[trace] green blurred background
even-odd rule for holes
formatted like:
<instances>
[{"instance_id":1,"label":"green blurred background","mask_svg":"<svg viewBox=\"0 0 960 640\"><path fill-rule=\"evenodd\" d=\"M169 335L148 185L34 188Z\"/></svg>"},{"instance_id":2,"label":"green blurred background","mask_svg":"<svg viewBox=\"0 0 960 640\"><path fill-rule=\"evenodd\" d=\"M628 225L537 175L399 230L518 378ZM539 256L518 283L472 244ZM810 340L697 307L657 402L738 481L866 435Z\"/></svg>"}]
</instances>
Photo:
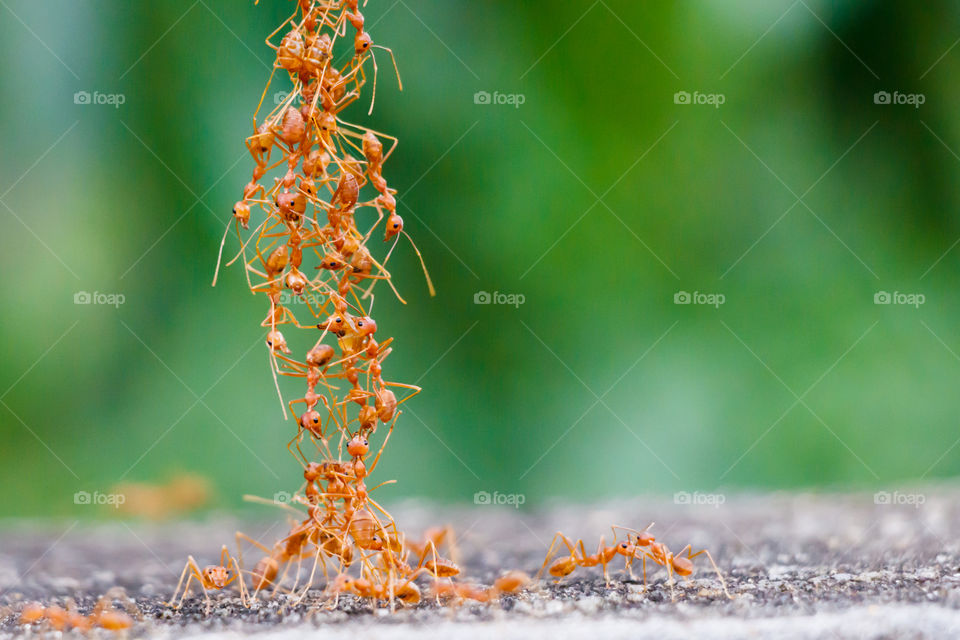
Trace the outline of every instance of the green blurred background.
<instances>
[{"instance_id":1,"label":"green blurred background","mask_svg":"<svg viewBox=\"0 0 960 640\"><path fill-rule=\"evenodd\" d=\"M402 140L384 171L438 287L431 300L409 244L402 243L390 264L407 307L382 294L376 300L380 333L397 337L388 377L425 387L408 406L374 479L400 480L378 492L383 503L410 496L469 503L476 491L523 493L528 507L558 495L584 501L633 494L829 486L884 488L951 477L960 471L957 422L960 337L958 318L960 123L957 119L960 21L957 2L723 2L371 0L364 11L374 40L395 50L405 87L400 93L383 55L374 117L366 117L366 99L344 115ZM178 0L136 5L116 0L0 0L0 214L3 365L0 377L0 516L90 514L72 501L75 490L107 491L120 481L163 483L179 470L200 473L216 484L215 506L238 506L241 494L295 489L299 470L285 449L295 423L282 421L259 325L265 311L234 266L210 287L220 235L253 165L242 144L273 59L262 39L293 9L288 0ZM78 291L123 294L122 306L73 304ZM123 105L74 104L77 91L123 94ZM524 295L522 306L474 304L478 291ZM677 292L723 294L722 306L674 304ZM924 295L922 306L874 304L880 291ZM475 103L477 91L524 95L522 106ZM923 105L875 103L877 91L924 95ZM678 92L724 95L722 106L675 103Z\"/></svg>"}]
</instances>

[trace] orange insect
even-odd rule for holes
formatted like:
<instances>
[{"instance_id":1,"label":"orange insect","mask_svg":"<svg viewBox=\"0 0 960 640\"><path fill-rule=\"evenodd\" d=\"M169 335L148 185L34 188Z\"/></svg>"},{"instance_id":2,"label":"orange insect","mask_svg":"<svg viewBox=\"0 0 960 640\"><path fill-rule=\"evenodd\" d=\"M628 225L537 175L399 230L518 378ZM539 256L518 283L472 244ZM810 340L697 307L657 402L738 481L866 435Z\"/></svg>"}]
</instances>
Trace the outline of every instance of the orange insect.
<instances>
[{"instance_id":1,"label":"orange insect","mask_svg":"<svg viewBox=\"0 0 960 640\"><path fill-rule=\"evenodd\" d=\"M647 531L654 525L650 524L645 530L641 531L618 526L614 526L614 531L621 530L627 532L627 540L621 543L621 554L627 557L626 567L632 577L632 561L637 558L641 558L643 565L643 580L645 588L647 584L646 569L646 560L649 559L656 564L667 569L668 581L671 591L671 598L675 600L674 581L673 575L677 574L687 580L694 570L693 559L704 554L709 560L721 584L723 591L727 598L732 599L723 576L709 551L704 549L694 553L689 544L677 554L672 553L666 545L655 540L654 536ZM635 537L630 539L630 533Z\"/></svg>"},{"instance_id":2,"label":"orange insect","mask_svg":"<svg viewBox=\"0 0 960 640\"><path fill-rule=\"evenodd\" d=\"M22 625L48 625L51 630L62 631L73 630L83 632L88 631L95 626L114 631L120 631L133 627L134 619L129 613L116 610L113 605L113 596L123 590L116 588L110 590L98 600L92 612L88 615L80 614L70 599L67 609L57 605L45 607L41 603L33 602L25 604L21 610L18 622ZM128 598L130 610L139 615L135 605ZM121 595L126 599L125 594Z\"/></svg>"},{"instance_id":3,"label":"orange insect","mask_svg":"<svg viewBox=\"0 0 960 640\"><path fill-rule=\"evenodd\" d=\"M184 599L189 592L192 580L196 580L203 590L208 612L210 608L211 602L208 591L213 590L222 590L238 579L241 575L239 564L229 553L227 548L224 544L221 550L220 561L219 565L208 565L201 569L192 556L189 556L168 606L180 609ZM239 580L241 601L246 605L246 595L243 580ZM180 598L176 605L173 604L180 592Z\"/></svg>"}]
</instances>

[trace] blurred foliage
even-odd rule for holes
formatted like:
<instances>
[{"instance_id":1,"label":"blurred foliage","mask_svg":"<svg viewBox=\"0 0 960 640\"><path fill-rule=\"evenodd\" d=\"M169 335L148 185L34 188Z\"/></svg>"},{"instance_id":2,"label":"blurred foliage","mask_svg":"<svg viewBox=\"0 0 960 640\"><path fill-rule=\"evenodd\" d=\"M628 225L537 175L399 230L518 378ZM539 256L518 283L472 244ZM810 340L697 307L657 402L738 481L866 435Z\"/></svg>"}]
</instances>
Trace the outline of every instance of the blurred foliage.
<instances>
[{"instance_id":1,"label":"blurred foliage","mask_svg":"<svg viewBox=\"0 0 960 640\"><path fill-rule=\"evenodd\" d=\"M381 57L376 112L367 119L365 99L344 115L402 140L384 172L402 200L400 211L429 264L440 294L430 299L410 246L401 244L391 264L406 307L381 292L376 304L381 333L397 337L388 376L425 387L401 419L375 479L399 479L379 492L383 502L410 495L469 502L476 490L526 493L528 507L552 495L589 500L642 493L836 485L889 488L960 472L956 422L960 343L955 285L960 266L958 198L960 123L957 119L958 2L723 2L371 0L364 11L375 41L394 48L405 86L399 93L386 57ZM293 9L287 0L168 0L138 11L117 0L5 0L0 10L2 151L0 169L4 367L0 379L0 480L4 488L2 516L87 514L71 500L75 490L105 491L120 482L163 482L184 470L210 477L222 505L239 505L241 494L295 489L300 474L284 447L294 427L281 419L258 323L265 313L234 266L210 287L220 233L253 165L242 144L273 60L262 39ZM120 292L121 307L73 304L76 291ZM875 305L877 291L923 293L923 306ZM676 91L724 94L722 107L674 104ZM673 304L677 291L724 294L721 307ZM476 91L525 95L521 107L474 104ZM522 307L473 304L480 291L523 294ZM922 106L874 104L876 91L924 94ZM76 91L124 94L123 105L76 105Z\"/></svg>"}]
</instances>

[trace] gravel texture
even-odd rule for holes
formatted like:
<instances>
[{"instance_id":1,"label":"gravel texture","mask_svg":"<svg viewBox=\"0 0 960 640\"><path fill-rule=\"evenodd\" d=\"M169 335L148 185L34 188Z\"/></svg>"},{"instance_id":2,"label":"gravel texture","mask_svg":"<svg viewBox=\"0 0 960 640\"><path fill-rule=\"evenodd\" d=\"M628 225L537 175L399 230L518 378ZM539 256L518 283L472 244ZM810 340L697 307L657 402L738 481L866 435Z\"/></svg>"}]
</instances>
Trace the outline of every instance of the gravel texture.
<instances>
[{"instance_id":1,"label":"gravel texture","mask_svg":"<svg viewBox=\"0 0 960 640\"><path fill-rule=\"evenodd\" d=\"M269 543L283 532L283 515L274 522L239 522L221 517L195 522L156 524L145 523L5 522L0 529L0 638L43 632L18 626L17 614L24 601L65 604L71 597L81 611L89 611L97 597L115 585L123 587L135 603L139 619L130 635L137 637L237 637L254 634L286 639L308 636L391 639L524 637L683 638L960 638L960 549L954 532L960 530L960 490L940 487L891 495L890 504L877 504L873 494L727 496L721 501L695 495L690 506L657 497L615 504L572 507L557 504L535 512L486 506L466 508L406 503L392 509L399 525L414 535L433 525L449 523L458 531L463 580L487 584L502 570L519 568L535 574L555 530L583 539L592 553L601 535L611 539L611 523L641 528L656 519L652 532L676 551L688 543L712 550L734 599L725 598L708 561L700 557L692 580L679 585L673 602L662 570L651 573L649 590L623 573L621 559L614 560L610 585L605 585L598 569L580 570L559 583L543 581L521 594L487 606L471 603L441 607L428 599L417 607L391 612L347 596L333 609L316 589L301 605L284 596L265 599L246 609L233 592L217 594L209 615L201 598L192 598L177 612L165 606L189 553L201 564L217 562L221 543L234 548L234 532L239 529ZM258 556L250 551L245 563L248 568Z\"/></svg>"}]
</instances>

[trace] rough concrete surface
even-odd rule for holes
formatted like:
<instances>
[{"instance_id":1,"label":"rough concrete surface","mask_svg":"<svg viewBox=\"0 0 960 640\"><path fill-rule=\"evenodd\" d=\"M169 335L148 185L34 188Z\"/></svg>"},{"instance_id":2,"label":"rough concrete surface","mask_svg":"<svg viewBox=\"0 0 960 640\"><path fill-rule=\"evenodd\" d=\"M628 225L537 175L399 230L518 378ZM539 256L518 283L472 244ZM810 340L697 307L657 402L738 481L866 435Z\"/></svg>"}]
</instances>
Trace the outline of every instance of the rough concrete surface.
<instances>
[{"instance_id":1,"label":"rough concrete surface","mask_svg":"<svg viewBox=\"0 0 960 640\"><path fill-rule=\"evenodd\" d=\"M690 506L654 498L616 504L580 506L555 505L535 512L487 506L464 508L405 503L392 510L403 530L416 535L431 525L450 523L458 530L463 580L487 584L502 570L518 568L535 574L555 530L583 539L592 553L601 535L611 539L611 523L641 528L656 520L652 532L676 551L688 543L711 550L725 576L733 599L725 598L708 561L698 557L692 581L679 585L673 602L662 570L651 573L649 590L622 572L622 560L614 560L611 584L606 587L598 569L580 570L561 582L545 581L520 594L486 606L472 603L440 607L427 598L421 605L396 612L345 596L335 608L326 605L319 588L298 606L285 596L263 599L248 609L241 606L235 592L217 594L211 613L205 614L202 599L193 597L176 613L165 606L189 553L202 564L217 562L221 543L234 548L234 531L240 529L268 543L280 536L285 525L282 512L264 511L276 522L237 522L223 517L175 524L42 522L7 522L0 526L0 638L44 632L19 626L16 615L25 600L63 604L72 597L81 611L88 611L100 594L117 585L124 587L142 614L130 636L232 638L255 634L284 640L321 634L330 638L426 639L431 638L557 638L593 636L599 638L960 638L960 549L954 532L960 530L960 490L941 487L891 495L888 504L877 504L873 494L726 496L723 502L693 495ZM248 569L257 556L251 549L245 560Z\"/></svg>"}]
</instances>

